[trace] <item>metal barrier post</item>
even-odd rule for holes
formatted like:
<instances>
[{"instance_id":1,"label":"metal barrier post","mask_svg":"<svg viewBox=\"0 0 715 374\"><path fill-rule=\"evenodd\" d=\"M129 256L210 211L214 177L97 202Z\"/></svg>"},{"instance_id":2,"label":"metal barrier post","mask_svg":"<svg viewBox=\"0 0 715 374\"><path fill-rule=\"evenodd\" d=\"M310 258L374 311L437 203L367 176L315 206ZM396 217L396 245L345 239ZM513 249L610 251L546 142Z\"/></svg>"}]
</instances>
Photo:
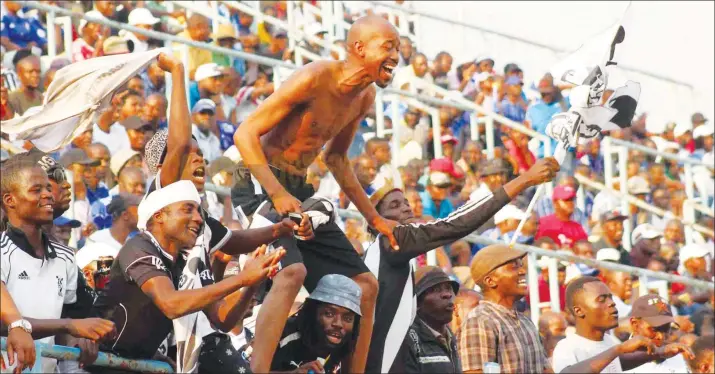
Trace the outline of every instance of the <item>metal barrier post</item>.
<instances>
[{"instance_id":1,"label":"metal barrier post","mask_svg":"<svg viewBox=\"0 0 715 374\"><path fill-rule=\"evenodd\" d=\"M693 173L691 164L684 164L684 178L685 190L687 199L695 199L694 188ZM695 222L695 211L692 205L684 202L682 209L683 218L687 220ZM684 227L685 242L689 244L694 242L694 232L691 226L688 225Z\"/></svg>"},{"instance_id":2,"label":"metal barrier post","mask_svg":"<svg viewBox=\"0 0 715 374\"><path fill-rule=\"evenodd\" d=\"M52 58L56 57L56 41L55 18L55 11L51 11L47 13L47 27L48 49L48 56Z\"/></svg>"},{"instance_id":3,"label":"metal barrier post","mask_svg":"<svg viewBox=\"0 0 715 374\"><path fill-rule=\"evenodd\" d=\"M219 20L218 1L212 0L208 2L208 3L213 13L213 15L211 18L212 26L212 30L214 34L218 33L218 29L220 24ZM260 19L257 21L260 22Z\"/></svg>"},{"instance_id":4,"label":"metal barrier post","mask_svg":"<svg viewBox=\"0 0 715 374\"><path fill-rule=\"evenodd\" d=\"M293 0L286 0L286 10L287 22L290 30L288 32L288 49L295 50L296 43L295 38L293 31L295 28L295 11L294 7L295 5Z\"/></svg>"},{"instance_id":5,"label":"metal barrier post","mask_svg":"<svg viewBox=\"0 0 715 374\"><path fill-rule=\"evenodd\" d=\"M540 315L540 310L539 306L540 302L538 288L538 280L537 257L536 253L529 253L527 257L527 273L529 289L529 302L532 322L538 326L538 322Z\"/></svg>"},{"instance_id":6,"label":"metal barrier post","mask_svg":"<svg viewBox=\"0 0 715 374\"><path fill-rule=\"evenodd\" d=\"M384 103L384 94L383 90L378 89L376 93L375 102L375 110L376 130L376 134L380 134L384 133L385 125L384 116L385 118ZM393 163L396 159L396 157L393 157ZM399 148L395 152L399 152Z\"/></svg>"},{"instance_id":7,"label":"metal barrier post","mask_svg":"<svg viewBox=\"0 0 715 374\"><path fill-rule=\"evenodd\" d=\"M611 137L605 137L601 144L601 152L604 158L604 175L605 185L610 188L613 186L613 161L611 151Z\"/></svg>"},{"instance_id":8,"label":"metal barrier post","mask_svg":"<svg viewBox=\"0 0 715 374\"><path fill-rule=\"evenodd\" d=\"M274 90L278 89L282 81L282 74L280 70L281 68L277 66L273 68L273 76Z\"/></svg>"},{"instance_id":9,"label":"metal barrier post","mask_svg":"<svg viewBox=\"0 0 715 374\"><path fill-rule=\"evenodd\" d=\"M431 111L432 123L433 138L434 146L434 158L442 158L442 145L440 140L441 136L441 121L439 111L439 109L435 109Z\"/></svg>"},{"instance_id":10,"label":"metal barrier post","mask_svg":"<svg viewBox=\"0 0 715 374\"><path fill-rule=\"evenodd\" d=\"M641 275L639 278L639 296L647 295L648 291L648 286L649 280L647 275Z\"/></svg>"},{"instance_id":11,"label":"metal barrier post","mask_svg":"<svg viewBox=\"0 0 715 374\"><path fill-rule=\"evenodd\" d=\"M494 159L494 120L491 116L487 116L485 120L485 135L486 139L487 155L488 159Z\"/></svg>"},{"instance_id":12,"label":"metal barrier post","mask_svg":"<svg viewBox=\"0 0 715 374\"><path fill-rule=\"evenodd\" d=\"M549 258L548 264L549 284L550 302L552 311L556 312L560 312L560 296L558 280L558 259L554 258ZM529 286L531 287L531 283Z\"/></svg>"},{"instance_id":13,"label":"metal barrier post","mask_svg":"<svg viewBox=\"0 0 715 374\"><path fill-rule=\"evenodd\" d=\"M72 45L72 22L71 18L67 16L57 17L55 22L61 23L63 28L63 38L64 50L63 54L65 54L71 61L72 55L71 57Z\"/></svg>"},{"instance_id":14,"label":"metal barrier post","mask_svg":"<svg viewBox=\"0 0 715 374\"><path fill-rule=\"evenodd\" d=\"M622 241L624 249L630 252L632 247L631 238L631 233L636 223L632 221L632 216L630 212L630 203L626 200L622 200L621 205L622 212L620 212L629 218L623 221L623 232ZM629 194L627 185L628 177L627 172L628 150L624 147L618 147L619 182L620 186L619 190L623 193Z\"/></svg>"},{"instance_id":15,"label":"metal barrier post","mask_svg":"<svg viewBox=\"0 0 715 374\"><path fill-rule=\"evenodd\" d=\"M189 54L188 45L180 45L180 54L181 60L185 67L184 72L185 72L184 76L187 100L191 101L190 100L190 81Z\"/></svg>"},{"instance_id":16,"label":"metal barrier post","mask_svg":"<svg viewBox=\"0 0 715 374\"><path fill-rule=\"evenodd\" d=\"M335 19L334 26L334 40L344 40L346 37L346 32L344 27L342 27L342 23L344 20L344 7L342 1L333 2L334 6L333 11L334 9L334 15Z\"/></svg>"},{"instance_id":17,"label":"metal barrier post","mask_svg":"<svg viewBox=\"0 0 715 374\"><path fill-rule=\"evenodd\" d=\"M477 116L475 112L470 112L469 117L470 130L471 140L475 142L479 140L479 130L478 123L479 121Z\"/></svg>"}]
</instances>

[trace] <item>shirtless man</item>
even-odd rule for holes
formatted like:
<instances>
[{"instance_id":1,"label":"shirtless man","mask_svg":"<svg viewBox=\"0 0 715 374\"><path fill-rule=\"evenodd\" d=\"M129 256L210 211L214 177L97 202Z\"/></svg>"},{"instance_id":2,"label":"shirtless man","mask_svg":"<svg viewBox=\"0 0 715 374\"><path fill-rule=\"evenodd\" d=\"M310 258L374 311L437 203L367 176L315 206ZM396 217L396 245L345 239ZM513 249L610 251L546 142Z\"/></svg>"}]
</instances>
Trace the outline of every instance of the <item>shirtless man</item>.
<instances>
[{"instance_id":1,"label":"shirtless man","mask_svg":"<svg viewBox=\"0 0 715 374\"><path fill-rule=\"evenodd\" d=\"M347 40L347 59L343 61L316 61L296 71L243 122L234 135L234 140L250 172L239 173L232 194L233 204L249 216L256 212L274 222L292 212L302 213L301 203L314 194L312 186L305 182L307 169L325 146L325 161L341 188L373 228L387 237L394 250L399 249L392 232L397 223L381 217L370 202L352 170L347 156L347 152L358 126L374 102L376 91L372 83L384 88L389 85L398 62L399 35L393 26L380 17L368 16L357 20L350 29ZM303 283L311 292L321 277L332 272L352 278L362 289L361 309L363 321L348 372L363 372L371 337L378 284L376 280L337 225L333 221L314 229L315 239L305 241L289 238L278 241L287 251L281 263L282 269L274 279L258 319L251 365L254 372L268 372L291 306Z\"/></svg>"}]
</instances>

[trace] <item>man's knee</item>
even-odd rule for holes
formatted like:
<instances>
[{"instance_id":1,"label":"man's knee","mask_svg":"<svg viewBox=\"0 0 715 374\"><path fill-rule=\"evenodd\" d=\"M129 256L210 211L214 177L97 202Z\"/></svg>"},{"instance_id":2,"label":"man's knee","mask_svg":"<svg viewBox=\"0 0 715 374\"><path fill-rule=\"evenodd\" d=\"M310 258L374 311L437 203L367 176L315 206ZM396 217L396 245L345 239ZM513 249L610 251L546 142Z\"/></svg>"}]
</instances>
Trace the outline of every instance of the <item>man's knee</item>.
<instances>
[{"instance_id":1,"label":"man's knee","mask_svg":"<svg viewBox=\"0 0 715 374\"><path fill-rule=\"evenodd\" d=\"M303 263L295 263L283 268L273 280L274 286L279 283L279 287L294 287L300 289L301 285L302 286L307 274L307 271Z\"/></svg>"},{"instance_id":2,"label":"man's knee","mask_svg":"<svg viewBox=\"0 0 715 374\"><path fill-rule=\"evenodd\" d=\"M379 286L378 282L375 276L371 272L367 272L359 275L352 279L361 287L363 293L362 298L364 300L370 300L374 301L377 297Z\"/></svg>"}]
</instances>

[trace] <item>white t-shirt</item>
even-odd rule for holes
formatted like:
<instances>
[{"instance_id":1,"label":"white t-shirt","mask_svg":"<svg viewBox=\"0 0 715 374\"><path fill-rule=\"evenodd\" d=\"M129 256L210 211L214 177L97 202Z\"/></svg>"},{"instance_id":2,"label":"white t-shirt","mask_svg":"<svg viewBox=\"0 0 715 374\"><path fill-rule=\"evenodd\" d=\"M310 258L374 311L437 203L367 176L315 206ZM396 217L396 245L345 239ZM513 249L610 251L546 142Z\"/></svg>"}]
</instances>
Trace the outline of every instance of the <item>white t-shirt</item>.
<instances>
[{"instance_id":1,"label":"white t-shirt","mask_svg":"<svg viewBox=\"0 0 715 374\"><path fill-rule=\"evenodd\" d=\"M102 243L107 245L114 249L118 252L124 244L116 240L111 234L110 229L102 229L104 230L99 230L90 235L87 240L87 244L98 243Z\"/></svg>"},{"instance_id":2,"label":"white t-shirt","mask_svg":"<svg viewBox=\"0 0 715 374\"><path fill-rule=\"evenodd\" d=\"M111 156L123 149L130 148L130 142L125 127L116 122L110 126L109 133L104 132L96 123L93 125L92 142L104 144L109 149Z\"/></svg>"},{"instance_id":3,"label":"white t-shirt","mask_svg":"<svg viewBox=\"0 0 715 374\"><path fill-rule=\"evenodd\" d=\"M78 266L82 269L93 261L98 260L102 257L109 257L116 258L118 254L119 250L116 249L105 243L101 242L93 242L95 243L88 244L82 247L76 254L76 262Z\"/></svg>"},{"instance_id":4,"label":"white t-shirt","mask_svg":"<svg viewBox=\"0 0 715 374\"><path fill-rule=\"evenodd\" d=\"M678 355L659 363L652 361L625 372L628 373L688 373L689 371L687 364L681 354Z\"/></svg>"},{"instance_id":5,"label":"white t-shirt","mask_svg":"<svg viewBox=\"0 0 715 374\"><path fill-rule=\"evenodd\" d=\"M559 373L566 368L577 363L591 358L621 343L613 336L606 334L603 341L595 341L587 339L576 334L570 334L556 344L553 354L553 368L555 373ZM617 357L603 369L602 373L619 373L623 372L619 358Z\"/></svg>"},{"instance_id":6,"label":"white t-shirt","mask_svg":"<svg viewBox=\"0 0 715 374\"><path fill-rule=\"evenodd\" d=\"M195 124L192 124L192 134L197 140L198 145L203 154L204 159L209 163L210 163L223 154L221 150L219 138L215 134L211 132L205 133L200 130Z\"/></svg>"}]
</instances>

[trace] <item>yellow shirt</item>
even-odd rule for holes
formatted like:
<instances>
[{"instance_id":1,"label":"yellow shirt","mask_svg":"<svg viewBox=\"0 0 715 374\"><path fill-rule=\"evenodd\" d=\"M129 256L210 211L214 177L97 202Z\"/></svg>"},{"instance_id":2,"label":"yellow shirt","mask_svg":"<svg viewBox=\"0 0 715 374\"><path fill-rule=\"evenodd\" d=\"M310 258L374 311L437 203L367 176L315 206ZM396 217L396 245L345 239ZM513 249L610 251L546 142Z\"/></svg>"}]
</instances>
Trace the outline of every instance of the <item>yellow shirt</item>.
<instances>
[{"instance_id":1,"label":"yellow shirt","mask_svg":"<svg viewBox=\"0 0 715 374\"><path fill-rule=\"evenodd\" d=\"M189 46L188 49L188 69L190 74L190 78L193 79L194 71L200 66L204 64L212 62L212 52L204 49L201 49ZM175 56L181 58L180 50L183 48L180 43L174 43L174 52ZM186 30L176 35L179 37L186 38L184 39L192 40L187 30Z\"/></svg>"}]
</instances>

